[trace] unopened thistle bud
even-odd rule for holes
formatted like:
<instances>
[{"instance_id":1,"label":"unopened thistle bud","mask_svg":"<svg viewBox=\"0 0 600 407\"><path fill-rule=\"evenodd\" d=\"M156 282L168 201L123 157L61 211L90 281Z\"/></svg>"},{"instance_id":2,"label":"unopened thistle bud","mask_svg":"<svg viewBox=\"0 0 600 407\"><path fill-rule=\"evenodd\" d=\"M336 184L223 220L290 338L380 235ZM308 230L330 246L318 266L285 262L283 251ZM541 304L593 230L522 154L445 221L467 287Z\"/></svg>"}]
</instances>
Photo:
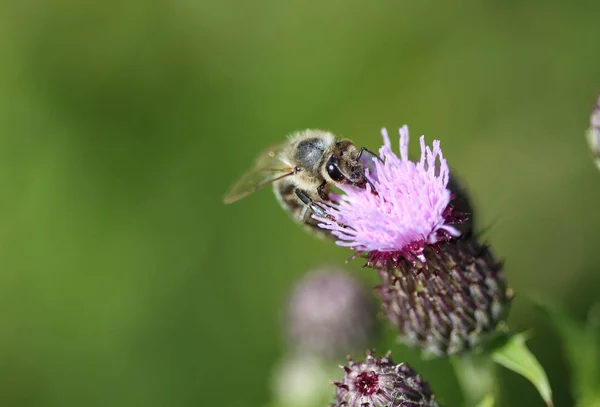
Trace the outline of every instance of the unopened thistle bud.
<instances>
[{"instance_id":1,"label":"unopened thistle bud","mask_svg":"<svg viewBox=\"0 0 600 407\"><path fill-rule=\"evenodd\" d=\"M358 281L351 276L348 271L330 267L319 269L309 273L300 281L295 286L289 301L286 316L286 326L292 347L301 352L325 358L341 356L357 349L364 349L374 334L376 311L372 299Z\"/></svg>"},{"instance_id":2,"label":"unopened thistle bud","mask_svg":"<svg viewBox=\"0 0 600 407\"><path fill-rule=\"evenodd\" d=\"M426 263L414 263L402 258L394 267L378 270L382 282L379 288L386 316L400 333L400 339L408 345L419 347L424 353L438 356L455 354L469 350L480 345L485 338L485 334L493 331L506 315L511 295L506 286L502 271L502 264L496 261L487 246L480 245L473 237L442 243L437 248L427 247L425 251Z\"/></svg>"},{"instance_id":3,"label":"unopened thistle bud","mask_svg":"<svg viewBox=\"0 0 600 407\"><path fill-rule=\"evenodd\" d=\"M330 407L437 407L438 404L427 382L420 377L409 365L403 363L395 364L389 357L389 352L384 357L376 358L369 352L365 361L361 362L356 362L349 358L349 366L342 366L345 373L343 381L333 382L337 389L336 400Z\"/></svg>"},{"instance_id":4,"label":"unopened thistle bud","mask_svg":"<svg viewBox=\"0 0 600 407\"><path fill-rule=\"evenodd\" d=\"M398 330L403 341L419 347L425 352L437 355L453 354L473 348L483 341L483 334L494 330L504 317L511 295L504 281L501 264L495 260L488 248L479 244L469 229L459 229L465 214L457 210L451 201L458 194L451 192L449 168L442 154L439 141L434 141L432 148L427 147L422 136L420 161L413 162L408 159L408 130L405 125L400 131L400 158L393 153L387 132L383 131L384 142L379 159L374 159L373 174L367 174L375 191L347 187L338 204L327 209L329 218L322 220L321 227L331 230L338 239L337 244L355 249L355 256L366 256L366 265L377 269L382 280L380 288L385 314ZM471 207L462 189L464 207Z\"/></svg>"},{"instance_id":5,"label":"unopened thistle bud","mask_svg":"<svg viewBox=\"0 0 600 407\"><path fill-rule=\"evenodd\" d=\"M600 170L600 95L597 102L594 106L590 118L590 126L587 132L587 137L590 148L595 162Z\"/></svg>"}]
</instances>

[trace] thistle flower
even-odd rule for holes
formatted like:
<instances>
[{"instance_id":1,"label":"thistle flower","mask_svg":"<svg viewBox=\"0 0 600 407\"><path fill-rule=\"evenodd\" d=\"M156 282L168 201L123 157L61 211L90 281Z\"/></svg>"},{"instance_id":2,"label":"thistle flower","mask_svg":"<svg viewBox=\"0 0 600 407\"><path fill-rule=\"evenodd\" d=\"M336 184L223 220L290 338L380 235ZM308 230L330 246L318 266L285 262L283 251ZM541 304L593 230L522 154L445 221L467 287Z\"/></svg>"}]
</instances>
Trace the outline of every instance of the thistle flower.
<instances>
[{"instance_id":1,"label":"thistle flower","mask_svg":"<svg viewBox=\"0 0 600 407\"><path fill-rule=\"evenodd\" d=\"M376 311L372 300L360 283L350 276L348 272L337 268L330 267L318 269L309 273L295 286L290 298L286 316L286 326L289 339L294 348L301 352L325 358L344 355L351 351L365 347L374 334Z\"/></svg>"},{"instance_id":2,"label":"thistle flower","mask_svg":"<svg viewBox=\"0 0 600 407\"><path fill-rule=\"evenodd\" d=\"M593 108L592 113L590 117L590 126L587 132L587 137L589 146L592 152L595 162L600 170L600 95L596 104Z\"/></svg>"},{"instance_id":3,"label":"thistle flower","mask_svg":"<svg viewBox=\"0 0 600 407\"><path fill-rule=\"evenodd\" d=\"M333 219L321 219L321 227L331 230L338 239L337 244L354 248L356 256L366 256L367 265L377 269L381 279L379 289L385 314L400 333L400 339L408 344L420 347L426 354L449 355L472 349L483 342L486 333L494 331L505 315L512 295L506 286L502 271L502 264L495 260L488 247L481 245L468 227L459 230L465 214L461 211L470 210L469 200L457 183L450 185L450 171L441 151L439 141L434 141L432 148L426 147L424 137L420 138L421 156L418 162L408 160L408 130L406 126L400 129L400 158L392 152L387 132L383 130L384 145L380 150L380 160L374 159L373 174L367 174L376 191L346 188L338 204L327 210ZM459 196L461 209L457 210L451 199Z\"/></svg>"},{"instance_id":4,"label":"thistle flower","mask_svg":"<svg viewBox=\"0 0 600 407\"><path fill-rule=\"evenodd\" d=\"M417 163L408 160L408 145L409 137L408 128L405 126L400 129L400 158L392 152L390 140L385 129L382 130L384 145L380 150L380 160L374 159L372 172L367 171L367 176L374 186L376 193L372 193L370 184L366 190L347 187L338 204L327 209L330 219L319 218L322 222L319 226L330 231L338 238L337 245L354 248L358 254L368 254L368 265L386 266L390 263L397 264L402 257L412 261L427 262L423 254L426 246L439 243L460 235L460 231L453 225L462 220L451 204L452 194L448 186L450 171L437 140L433 142L433 148L426 147L424 137L420 137L421 151L420 159Z\"/></svg>"},{"instance_id":5,"label":"thistle flower","mask_svg":"<svg viewBox=\"0 0 600 407\"><path fill-rule=\"evenodd\" d=\"M349 358L349 366L341 366L345 373L344 380L334 383L337 388L336 400L330 407L436 407L438 404L427 382L422 379L408 364L395 364L389 357L389 351L384 357L374 358L373 353L369 352L364 362L355 362Z\"/></svg>"}]
</instances>

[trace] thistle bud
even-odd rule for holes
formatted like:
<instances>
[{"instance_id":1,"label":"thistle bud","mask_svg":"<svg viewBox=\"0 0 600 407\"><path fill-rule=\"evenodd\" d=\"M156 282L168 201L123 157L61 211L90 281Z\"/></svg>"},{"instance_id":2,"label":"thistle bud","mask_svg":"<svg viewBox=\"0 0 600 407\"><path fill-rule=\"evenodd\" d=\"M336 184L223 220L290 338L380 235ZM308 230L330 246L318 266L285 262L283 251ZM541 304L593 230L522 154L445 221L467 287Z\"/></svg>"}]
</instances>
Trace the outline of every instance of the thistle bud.
<instances>
[{"instance_id":1,"label":"thistle bud","mask_svg":"<svg viewBox=\"0 0 600 407\"><path fill-rule=\"evenodd\" d=\"M343 381L333 382L337 388L336 400L330 407L437 407L438 405L428 383L424 380L408 365L403 363L395 364L389 357L389 352L383 357L375 358L371 351L364 362L355 362L349 358L349 366L341 366L345 373Z\"/></svg>"},{"instance_id":2,"label":"thistle bud","mask_svg":"<svg viewBox=\"0 0 600 407\"><path fill-rule=\"evenodd\" d=\"M485 338L485 334L494 331L506 315L512 294L506 286L502 270L502 264L494 259L489 247L479 244L473 236L440 244L438 248L427 247L424 254L427 259L426 263L414 263L402 258L394 267L378 269L382 282L379 288L385 314L391 322L400 332L400 339L408 345L419 347L424 353L436 355L451 355L469 350L481 344Z\"/></svg>"},{"instance_id":3,"label":"thistle bud","mask_svg":"<svg viewBox=\"0 0 600 407\"><path fill-rule=\"evenodd\" d=\"M286 326L289 340L293 348L303 353L326 358L341 356L354 350L364 348L372 337L374 333L376 312L372 299L356 279L352 278L347 271L336 268L323 268L309 273L295 286L290 298L286 316Z\"/></svg>"}]
</instances>

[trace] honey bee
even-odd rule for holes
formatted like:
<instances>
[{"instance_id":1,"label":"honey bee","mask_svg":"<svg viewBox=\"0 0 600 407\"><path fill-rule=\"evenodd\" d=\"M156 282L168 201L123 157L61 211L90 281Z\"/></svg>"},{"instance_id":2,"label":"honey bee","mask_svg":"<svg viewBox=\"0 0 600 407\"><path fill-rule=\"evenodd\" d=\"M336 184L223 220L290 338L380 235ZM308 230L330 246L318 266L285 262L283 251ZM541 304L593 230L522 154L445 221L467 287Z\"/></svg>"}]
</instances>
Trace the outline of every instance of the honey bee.
<instances>
[{"instance_id":1,"label":"honey bee","mask_svg":"<svg viewBox=\"0 0 600 407\"><path fill-rule=\"evenodd\" d=\"M365 169L370 168L373 162L373 157L379 159L377 155L365 148L358 149L350 140L338 138L328 131L308 129L291 134L287 141L269 148L257 157L254 167L245 173L231 188L224 198L224 203L228 204L247 196L267 185L272 184L277 199L283 208L298 222L305 225L308 230L321 236L328 236L328 231L318 227L319 220L313 219L312 214L326 218L333 219L326 211L326 207L337 200L339 196L330 190L332 186L348 185L364 189L368 183L375 194L375 188L365 175Z\"/></svg>"}]
</instances>

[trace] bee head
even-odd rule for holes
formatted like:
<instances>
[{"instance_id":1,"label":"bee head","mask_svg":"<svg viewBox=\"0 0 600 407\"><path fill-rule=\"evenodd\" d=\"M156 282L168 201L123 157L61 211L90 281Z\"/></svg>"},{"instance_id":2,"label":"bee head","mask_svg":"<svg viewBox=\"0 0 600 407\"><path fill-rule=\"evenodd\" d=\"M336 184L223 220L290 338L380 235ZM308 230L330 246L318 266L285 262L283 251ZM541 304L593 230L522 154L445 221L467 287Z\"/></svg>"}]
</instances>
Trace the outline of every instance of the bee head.
<instances>
[{"instance_id":1,"label":"bee head","mask_svg":"<svg viewBox=\"0 0 600 407\"><path fill-rule=\"evenodd\" d=\"M350 185L363 189L370 183L365 174L365 169L359 160L360 156L360 152L352 142L348 140L342 140L337 142L330 157L327 162L325 168L327 174L335 184Z\"/></svg>"}]
</instances>

